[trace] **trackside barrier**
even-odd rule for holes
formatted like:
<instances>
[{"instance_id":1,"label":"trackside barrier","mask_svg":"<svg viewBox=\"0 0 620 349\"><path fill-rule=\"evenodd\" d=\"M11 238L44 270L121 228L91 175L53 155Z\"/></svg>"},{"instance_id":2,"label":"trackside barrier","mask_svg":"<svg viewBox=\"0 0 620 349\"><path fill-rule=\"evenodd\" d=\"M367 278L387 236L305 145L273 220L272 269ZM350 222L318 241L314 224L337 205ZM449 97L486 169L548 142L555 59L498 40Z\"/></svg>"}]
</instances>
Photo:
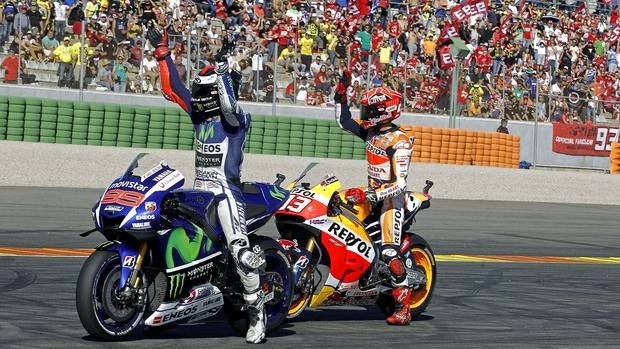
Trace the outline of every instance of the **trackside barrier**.
<instances>
[{"instance_id":1,"label":"trackside barrier","mask_svg":"<svg viewBox=\"0 0 620 349\"><path fill-rule=\"evenodd\" d=\"M194 131L189 117L179 108L152 107L45 99L11 96L0 96L0 140L24 141L53 143L189 150L193 148ZM253 115L250 133L246 143L246 152L251 153L328 158L363 159L365 155L364 142L339 128L335 121L281 116L277 117ZM496 133L415 126L402 126L414 138L414 161L518 168L519 158L519 137Z\"/></svg>"},{"instance_id":2,"label":"trackside barrier","mask_svg":"<svg viewBox=\"0 0 620 349\"><path fill-rule=\"evenodd\" d=\"M415 138L413 162L423 162L497 167L512 168L519 168L520 140L518 136L500 133L447 128L440 128L420 126L403 126L406 132Z\"/></svg>"},{"instance_id":3,"label":"trackside barrier","mask_svg":"<svg viewBox=\"0 0 620 349\"><path fill-rule=\"evenodd\" d=\"M613 174L620 174L620 142L615 142L611 144L610 161L610 173Z\"/></svg>"}]
</instances>

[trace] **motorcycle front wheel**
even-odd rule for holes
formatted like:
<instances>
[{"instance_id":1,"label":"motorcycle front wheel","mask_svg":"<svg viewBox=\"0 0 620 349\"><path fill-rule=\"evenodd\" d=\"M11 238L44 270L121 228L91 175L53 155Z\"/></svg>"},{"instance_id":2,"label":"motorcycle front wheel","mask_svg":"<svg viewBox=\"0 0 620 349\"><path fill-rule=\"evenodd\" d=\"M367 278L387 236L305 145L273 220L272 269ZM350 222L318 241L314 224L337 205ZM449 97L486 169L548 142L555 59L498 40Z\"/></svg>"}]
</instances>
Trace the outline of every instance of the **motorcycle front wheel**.
<instances>
[{"instance_id":1,"label":"motorcycle front wheel","mask_svg":"<svg viewBox=\"0 0 620 349\"><path fill-rule=\"evenodd\" d=\"M129 338L141 323L145 310L144 306L136 306L127 301L120 298L118 289L121 273L121 263L119 255L115 252L103 251L96 251L87 258L83 265L78 278L76 290L76 303L78 315L82 324L86 331L98 340L107 341L120 341Z\"/></svg>"},{"instance_id":2,"label":"motorcycle front wheel","mask_svg":"<svg viewBox=\"0 0 620 349\"><path fill-rule=\"evenodd\" d=\"M293 291L293 284L292 269L290 261L282 247L274 240L270 238L253 236L251 240L252 245L260 245L264 253L266 262L265 273L260 276L260 284L264 290L269 289L269 298L265 302L266 331L269 332L279 328L286 318L291 302ZM234 308L228 304L225 304L224 311L227 320L232 327L240 334L245 335L249 327L247 311L242 311Z\"/></svg>"}]
</instances>

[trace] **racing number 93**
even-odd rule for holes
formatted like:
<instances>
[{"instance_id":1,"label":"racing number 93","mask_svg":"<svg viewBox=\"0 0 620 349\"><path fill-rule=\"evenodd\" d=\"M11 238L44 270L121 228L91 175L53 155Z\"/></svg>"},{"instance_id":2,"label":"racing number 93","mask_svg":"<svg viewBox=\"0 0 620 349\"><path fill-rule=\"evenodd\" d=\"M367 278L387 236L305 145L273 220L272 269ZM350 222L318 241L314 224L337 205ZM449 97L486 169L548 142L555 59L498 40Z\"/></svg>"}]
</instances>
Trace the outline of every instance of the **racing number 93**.
<instances>
[{"instance_id":1,"label":"racing number 93","mask_svg":"<svg viewBox=\"0 0 620 349\"><path fill-rule=\"evenodd\" d=\"M101 201L101 204L117 204L125 206L133 207L137 207L141 203L144 198L144 194L138 192L132 191L128 191L117 189L113 189L107 191L104 195Z\"/></svg>"}]
</instances>

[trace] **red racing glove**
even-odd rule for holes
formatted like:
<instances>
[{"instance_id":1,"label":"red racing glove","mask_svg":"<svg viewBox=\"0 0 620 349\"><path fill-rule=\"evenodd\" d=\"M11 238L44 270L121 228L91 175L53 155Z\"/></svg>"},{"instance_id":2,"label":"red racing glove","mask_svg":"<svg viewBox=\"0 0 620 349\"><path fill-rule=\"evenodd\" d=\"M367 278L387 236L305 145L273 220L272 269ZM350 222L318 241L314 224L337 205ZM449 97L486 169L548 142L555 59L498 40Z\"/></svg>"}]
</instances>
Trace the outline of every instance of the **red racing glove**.
<instances>
[{"instance_id":1,"label":"red racing glove","mask_svg":"<svg viewBox=\"0 0 620 349\"><path fill-rule=\"evenodd\" d=\"M354 204L358 204L366 202L366 195L365 191L360 188L355 187L357 188L352 188L348 189L345 193L345 197L347 201L348 202Z\"/></svg>"},{"instance_id":2,"label":"red racing glove","mask_svg":"<svg viewBox=\"0 0 620 349\"><path fill-rule=\"evenodd\" d=\"M342 75L335 89L334 100L336 103L347 104L347 89L350 85L351 81L351 72L348 70L344 70Z\"/></svg>"}]
</instances>

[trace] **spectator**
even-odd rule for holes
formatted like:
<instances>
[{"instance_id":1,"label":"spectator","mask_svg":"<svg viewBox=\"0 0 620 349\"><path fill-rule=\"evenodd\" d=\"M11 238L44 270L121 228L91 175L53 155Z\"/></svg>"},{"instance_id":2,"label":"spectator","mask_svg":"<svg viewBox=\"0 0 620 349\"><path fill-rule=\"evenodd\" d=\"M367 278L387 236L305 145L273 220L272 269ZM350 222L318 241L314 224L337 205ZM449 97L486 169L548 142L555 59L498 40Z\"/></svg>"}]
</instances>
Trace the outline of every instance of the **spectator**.
<instances>
[{"instance_id":1,"label":"spectator","mask_svg":"<svg viewBox=\"0 0 620 349\"><path fill-rule=\"evenodd\" d=\"M15 15L19 12L18 11L17 7L13 1L10 0L5 2L2 8L2 14L0 17L2 25L0 27L0 43L3 47L5 43L9 38L9 34L10 36L13 31Z\"/></svg>"},{"instance_id":2,"label":"spectator","mask_svg":"<svg viewBox=\"0 0 620 349\"><path fill-rule=\"evenodd\" d=\"M54 18L54 30L57 40L59 40L64 37L66 28L67 14L70 7L60 0L56 0L51 4L53 4Z\"/></svg>"},{"instance_id":3,"label":"spectator","mask_svg":"<svg viewBox=\"0 0 620 349\"><path fill-rule=\"evenodd\" d=\"M123 41L128 40L129 19L128 19L124 10L120 8L113 17L112 28L114 32L115 38L118 41Z\"/></svg>"},{"instance_id":4,"label":"spectator","mask_svg":"<svg viewBox=\"0 0 620 349\"><path fill-rule=\"evenodd\" d=\"M307 32L303 34L303 37L299 40L300 52L300 56L302 67L302 71L308 71L311 69L313 52L313 46L315 45L315 41Z\"/></svg>"},{"instance_id":5,"label":"spectator","mask_svg":"<svg viewBox=\"0 0 620 349\"><path fill-rule=\"evenodd\" d=\"M233 0L231 5L227 6L227 16L225 20L225 24L229 26L231 25L234 26L242 24L243 20L243 13L244 8L243 7L242 0Z\"/></svg>"},{"instance_id":6,"label":"spectator","mask_svg":"<svg viewBox=\"0 0 620 349\"><path fill-rule=\"evenodd\" d=\"M137 40L133 46L129 49L129 54L128 63L136 67L139 67L143 59L143 53L142 42L141 40Z\"/></svg>"},{"instance_id":7,"label":"spectator","mask_svg":"<svg viewBox=\"0 0 620 349\"><path fill-rule=\"evenodd\" d=\"M331 86L331 81L328 79L327 74L327 69L325 65L322 65L319 71L314 76L314 85L316 89L317 92L329 94L331 91L330 92Z\"/></svg>"},{"instance_id":8,"label":"spectator","mask_svg":"<svg viewBox=\"0 0 620 349\"><path fill-rule=\"evenodd\" d=\"M111 91L113 86L113 81L111 73L111 67L112 65L110 60L106 59L101 59L99 62L99 66L94 82L98 87L105 88L106 91Z\"/></svg>"},{"instance_id":9,"label":"spectator","mask_svg":"<svg viewBox=\"0 0 620 349\"><path fill-rule=\"evenodd\" d=\"M509 134L509 131L507 127L508 120L506 119L502 119L500 123L500 125L497 129L496 132L500 133Z\"/></svg>"},{"instance_id":10,"label":"spectator","mask_svg":"<svg viewBox=\"0 0 620 349\"><path fill-rule=\"evenodd\" d=\"M319 89L318 91L314 85L310 85L308 91L306 102L307 105L315 106L319 106L325 102L323 95Z\"/></svg>"},{"instance_id":11,"label":"spectator","mask_svg":"<svg viewBox=\"0 0 620 349\"><path fill-rule=\"evenodd\" d=\"M296 99L297 103L301 104L306 105L306 103L310 86L308 82L308 78L306 76L302 76L301 79L299 86L297 88L297 92Z\"/></svg>"},{"instance_id":12,"label":"spectator","mask_svg":"<svg viewBox=\"0 0 620 349\"><path fill-rule=\"evenodd\" d=\"M297 55L296 51L293 44L289 43L287 47L281 52L277 60L277 64L282 67L283 67L285 72L296 71L298 74L299 65L295 64ZM301 68L302 67L306 68L302 64Z\"/></svg>"},{"instance_id":13,"label":"spectator","mask_svg":"<svg viewBox=\"0 0 620 349\"><path fill-rule=\"evenodd\" d=\"M21 43L22 41L21 47L25 60L30 60L43 61L44 54L41 45L41 40L39 31L34 36L30 30L22 38Z\"/></svg>"},{"instance_id":14,"label":"spectator","mask_svg":"<svg viewBox=\"0 0 620 349\"><path fill-rule=\"evenodd\" d=\"M319 55L318 54L315 58L314 62L311 63L309 67L309 72L313 77L316 76L316 75L324 65L324 64L321 59L321 56Z\"/></svg>"},{"instance_id":15,"label":"spectator","mask_svg":"<svg viewBox=\"0 0 620 349\"><path fill-rule=\"evenodd\" d=\"M187 76L187 69L183 61L183 57L180 55L176 55L174 58L174 64L180 77L182 81L185 81ZM158 81L156 77L154 81Z\"/></svg>"},{"instance_id":16,"label":"spectator","mask_svg":"<svg viewBox=\"0 0 620 349\"><path fill-rule=\"evenodd\" d=\"M18 80L19 60L15 50L9 50L8 55L4 58L0 64L0 68L4 70L3 82L9 84L16 84Z\"/></svg>"},{"instance_id":17,"label":"spectator","mask_svg":"<svg viewBox=\"0 0 620 349\"><path fill-rule=\"evenodd\" d=\"M64 37L63 44L58 46L53 53L56 61L59 62L58 77L58 87L70 87L72 83L73 75L73 61L72 50L69 37Z\"/></svg>"},{"instance_id":18,"label":"spectator","mask_svg":"<svg viewBox=\"0 0 620 349\"><path fill-rule=\"evenodd\" d=\"M47 23L43 19L43 15L39 8L37 3L32 2L29 8L26 13L29 19L31 28L33 34L42 33L43 29L47 27Z\"/></svg>"},{"instance_id":19,"label":"spectator","mask_svg":"<svg viewBox=\"0 0 620 349\"><path fill-rule=\"evenodd\" d=\"M99 10L99 3L95 0L87 0L87 2L84 10L85 12L85 16L90 19L94 17L95 15Z\"/></svg>"},{"instance_id":20,"label":"spectator","mask_svg":"<svg viewBox=\"0 0 620 349\"><path fill-rule=\"evenodd\" d=\"M127 91L128 73L128 69L126 61L124 56L120 55L116 57L116 60L113 66L112 72L112 76L114 83L114 92L120 93L124 93Z\"/></svg>"},{"instance_id":21,"label":"spectator","mask_svg":"<svg viewBox=\"0 0 620 349\"><path fill-rule=\"evenodd\" d=\"M15 14L14 19L13 28L17 37L21 37L23 34L27 33L31 26L29 17L27 13L28 8L26 5L22 5L19 12Z\"/></svg>"},{"instance_id":22,"label":"spectator","mask_svg":"<svg viewBox=\"0 0 620 349\"><path fill-rule=\"evenodd\" d=\"M54 33L52 29L49 29L46 34L41 41L42 48L44 55L44 59L48 61L52 60L53 58L53 53L55 49L59 46L59 42L55 39Z\"/></svg>"}]
</instances>

